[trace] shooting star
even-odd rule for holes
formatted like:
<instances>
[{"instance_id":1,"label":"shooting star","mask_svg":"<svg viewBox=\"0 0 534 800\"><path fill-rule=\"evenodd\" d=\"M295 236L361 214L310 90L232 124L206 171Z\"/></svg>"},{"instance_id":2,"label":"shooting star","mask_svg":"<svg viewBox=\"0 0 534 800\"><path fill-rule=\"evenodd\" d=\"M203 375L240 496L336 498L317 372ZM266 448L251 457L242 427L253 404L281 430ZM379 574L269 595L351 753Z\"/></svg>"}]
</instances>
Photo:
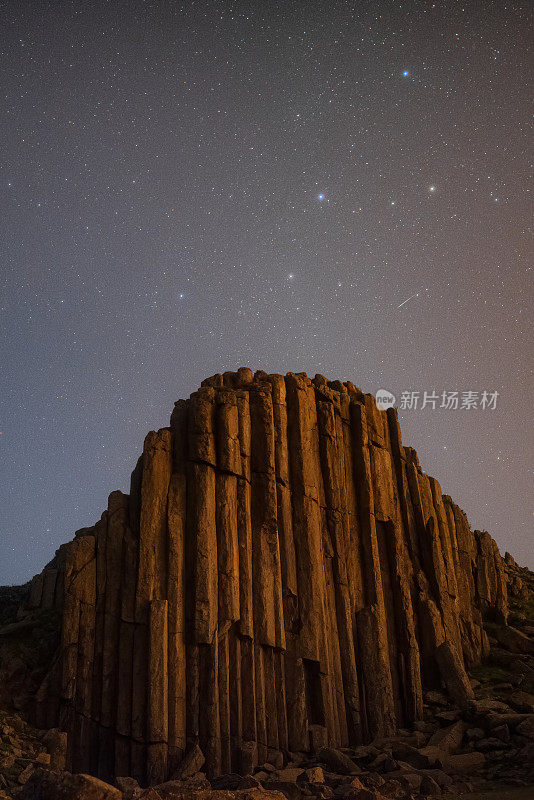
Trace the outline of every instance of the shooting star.
<instances>
[{"instance_id":1,"label":"shooting star","mask_svg":"<svg viewBox=\"0 0 534 800\"><path fill-rule=\"evenodd\" d=\"M421 292L418 292L406 299L397 306L397 310L398 309L407 303L412 299L419 296ZM424 291L428 292L430 290L426 289Z\"/></svg>"}]
</instances>

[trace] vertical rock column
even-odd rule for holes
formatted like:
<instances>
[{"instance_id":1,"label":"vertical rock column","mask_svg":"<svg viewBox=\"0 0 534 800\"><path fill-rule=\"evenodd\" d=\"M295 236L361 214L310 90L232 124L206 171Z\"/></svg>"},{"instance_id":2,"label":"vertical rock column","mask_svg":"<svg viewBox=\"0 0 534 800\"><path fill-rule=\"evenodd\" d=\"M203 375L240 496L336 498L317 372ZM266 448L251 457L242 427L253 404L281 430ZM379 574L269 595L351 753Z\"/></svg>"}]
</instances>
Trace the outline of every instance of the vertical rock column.
<instances>
[{"instance_id":1,"label":"vertical rock column","mask_svg":"<svg viewBox=\"0 0 534 800\"><path fill-rule=\"evenodd\" d=\"M345 745L362 739L359 692L354 643L347 563L347 552L349 545L349 524L345 486L345 453L340 409L341 405L340 396L346 394L346 388L340 383L337 391L330 389L321 375L314 379L316 399L322 475L325 492L325 509L326 523L323 540L328 536L330 552L324 562L327 569L331 617L329 625L335 695L338 703L339 744Z\"/></svg>"},{"instance_id":2,"label":"vertical rock column","mask_svg":"<svg viewBox=\"0 0 534 800\"><path fill-rule=\"evenodd\" d=\"M215 390L210 387L204 387L190 397L189 404L187 493L187 540L186 561L191 572L191 592L187 600L189 607L191 636L187 651L188 690L190 723L188 731L193 739L197 738L206 757L207 769L211 775L220 772L220 733L218 683L218 549L216 523L216 453L214 427L215 405Z\"/></svg>"},{"instance_id":3,"label":"vertical rock column","mask_svg":"<svg viewBox=\"0 0 534 800\"><path fill-rule=\"evenodd\" d=\"M187 441L188 407L186 401L179 401L175 406L171 419L172 447L172 473L169 488L167 513L168 533L168 550L167 587L168 613L167 617L168 633L168 775L172 774L179 764L186 750L186 637L185 614L186 592L186 569L185 556L187 493Z\"/></svg>"},{"instance_id":4,"label":"vertical rock column","mask_svg":"<svg viewBox=\"0 0 534 800\"><path fill-rule=\"evenodd\" d=\"M333 733L338 724L337 709L331 699L331 668L326 639L326 583L323 553L321 509L324 504L324 491L321 478L317 416L314 387L306 376L289 373L286 377L289 458L291 481L292 518L297 570L298 604L300 630L296 649L301 659L307 703L308 723L326 726ZM294 692L299 686L299 674L301 666L298 660L296 664L297 671L293 678Z\"/></svg>"},{"instance_id":5,"label":"vertical rock column","mask_svg":"<svg viewBox=\"0 0 534 800\"><path fill-rule=\"evenodd\" d=\"M92 709L91 704L96 584L95 535L87 535L76 539L67 547L65 563L65 597L63 609L62 650L61 709L59 723L61 728L71 732L69 743L68 764L74 768L80 760L79 754L83 746L86 752L90 752L92 727L90 722Z\"/></svg>"},{"instance_id":6,"label":"vertical rock column","mask_svg":"<svg viewBox=\"0 0 534 800\"><path fill-rule=\"evenodd\" d=\"M129 775L131 770L132 702L136 589L137 582L139 537L139 520L132 512L132 505L137 496L135 479L140 471L137 467L133 474L130 496L125 498L126 501L122 542L122 562L120 570L120 586L119 605L120 617L117 646L117 662L115 745L115 758L114 775Z\"/></svg>"},{"instance_id":7,"label":"vertical rock column","mask_svg":"<svg viewBox=\"0 0 534 800\"><path fill-rule=\"evenodd\" d=\"M220 389L216 396L216 447L217 453L216 498L217 561L218 567L218 666L219 718L221 745L221 772L232 772L231 706L230 687L233 678L230 672L230 629L238 621L240 613L239 578L239 551L237 505L238 477L241 473L241 456L239 438L239 415L235 392L229 389Z\"/></svg>"},{"instance_id":8,"label":"vertical rock column","mask_svg":"<svg viewBox=\"0 0 534 800\"><path fill-rule=\"evenodd\" d=\"M302 750L309 745L306 705L306 695L302 659L298 651L298 637L300 626L296 556L293 526L288 439L288 426L285 379L280 375L272 375L267 377L272 387L277 511L277 528L280 557L280 566L285 650L276 653L275 660L279 745L281 749Z\"/></svg>"},{"instance_id":9,"label":"vertical rock column","mask_svg":"<svg viewBox=\"0 0 534 800\"><path fill-rule=\"evenodd\" d=\"M354 437L354 449L359 521L361 532L361 554L365 604L356 616L359 656L362 666L362 684L364 692L366 721L371 738L390 734L396 727L395 707L390 666L380 564L374 512L373 485L371 471L366 410L363 404L356 403L351 406L351 415Z\"/></svg>"},{"instance_id":10,"label":"vertical rock column","mask_svg":"<svg viewBox=\"0 0 534 800\"><path fill-rule=\"evenodd\" d=\"M253 600L254 638L254 661L256 708L256 736L259 763L266 761L268 747L277 750L279 746L278 733L278 716L276 706L276 690L273 648L285 648L285 634L283 622L282 587L277 518L277 496L275 470L275 439L272 394L272 387L268 381L258 381L250 391L251 447L251 501Z\"/></svg>"},{"instance_id":11,"label":"vertical rock column","mask_svg":"<svg viewBox=\"0 0 534 800\"><path fill-rule=\"evenodd\" d=\"M152 697L149 661L151 652L155 646L154 636L163 634L164 627L160 625L157 632L152 631L150 612L151 600L165 600L167 589L167 499L172 467L171 434L168 428L147 435L144 447L140 515L138 573L136 590L132 705L132 774L141 776L144 783L146 762L146 775L153 779L160 775L165 775L167 762L166 747L159 741L152 741L150 737L155 715L160 712L146 701Z\"/></svg>"}]
</instances>

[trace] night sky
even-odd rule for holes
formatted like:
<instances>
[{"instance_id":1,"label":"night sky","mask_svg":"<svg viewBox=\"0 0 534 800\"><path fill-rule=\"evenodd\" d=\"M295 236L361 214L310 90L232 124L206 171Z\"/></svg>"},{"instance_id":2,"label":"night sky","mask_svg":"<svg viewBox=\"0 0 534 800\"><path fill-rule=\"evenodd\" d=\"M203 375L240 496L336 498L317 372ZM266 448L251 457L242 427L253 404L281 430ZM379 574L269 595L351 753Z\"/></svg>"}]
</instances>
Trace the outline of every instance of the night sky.
<instances>
[{"instance_id":1,"label":"night sky","mask_svg":"<svg viewBox=\"0 0 534 800\"><path fill-rule=\"evenodd\" d=\"M401 401L403 392L420 392L418 408L400 410L404 443L417 448L422 466L468 514L472 527L489 529L502 549L534 568L533 469L532 205L528 187L532 72L528 4L509 2L204 2L17 2L0 2L2 120L0 157L1 341L1 583L22 583L42 568L62 542L99 517L113 488L126 489L146 432L167 425L174 401L191 393L207 375L244 365L272 372L302 371L351 380L365 391L390 390ZM460 393L458 409L439 408L443 391ZM499 392L495 408L481 408L482 392ZM477 408L461 408L463 392L478 392ZM420 408L425 391L438 394L437 408Z\"/></svg>"}]
</instances>

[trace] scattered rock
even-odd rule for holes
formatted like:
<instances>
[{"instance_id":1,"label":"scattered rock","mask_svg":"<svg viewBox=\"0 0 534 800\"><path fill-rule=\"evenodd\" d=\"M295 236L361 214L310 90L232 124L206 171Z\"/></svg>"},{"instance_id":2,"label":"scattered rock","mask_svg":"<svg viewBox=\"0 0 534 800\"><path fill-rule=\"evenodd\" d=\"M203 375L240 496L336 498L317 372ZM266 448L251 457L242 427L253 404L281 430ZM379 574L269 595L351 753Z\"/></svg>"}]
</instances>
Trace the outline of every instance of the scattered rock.
<instances>
[{"instance_id":1,"label":"scattered rock","mask_svg":"<svg viewBox=\"0 0 534 800\"><path fill-rule=\"evenodd\" d=\"M436 796L441 795L441 788L434 778L429 775L430 774L425 774L422 779L419 789L420 793L427 796Z\"/></svg>"},{"instance_id":2,"label":"scattered rock","mask_svg":"<svg viewBox=\"0 0 534 800\"><path fill-rule=\"evenodd\" d=\"M46 770L42 768L36 768L17 796L21 800L122 800L122 791L94 777L84 774L72 774L65 772L55 772Z\"/></svg>"},{"instance_id":3,"label":"scattered rock","mask_svg":"<svg viewBox=\"0 0 534 800\"><path fill-rule=\"evenodd\" d=\"M115 782L117 787L123 794L123 800L137 800L142 792L143 791L138 782L134 778L126 776L127 777L117 777Z\"/></svg>"},{"instance_id":4,"label":"scattered rock","mask_svg":"<svg viewBox=\"0 0 534 800\"><path fill-rule=\"evenodd\" d=\"M298 780L307 782L312 783L325 783L325 778L323 770L320 766L316 766L307 769L298 776Z\"/></svg>"},{"instance_id":5,"label":"scattered rock","mask_svg":"<svg viewBox=\"0 0 534 800\"><path fill-rule=\"evenodd\" d=\"M529 714L534 714L534 695L520 690L516 691L508 697L508 702L516 711Z\"/></svg>"},{"instance_id":6,"label":"scattered rock","mask_svg":"<svg viewBox=\"0 0 534 800\"><path fill-rule=\"evenodd\" d=\"M465 725L461 720L448 727L438 731L429 739L428 746L436 747L447 753L452 753L459 749L462 743Z\"/></svg>"},{"instance_id":7,"label":"scattered rock","mask_svg":"<svg viewBox=\"0 0 534 800\"><path fill-rule=\"evenodd\" d=\"M485 731L480 728L471 728L466 731L466 738L470 741L476 741L485 738Z\"/></svg>"},{"instance_id":8,"label":"scattered rock","mask_svg":"<svg viewBox=\"0 0 534 800\"><path fill-rule=\"evenodd\" d=\"M29 779L33 773L35 768L33 764L28 764L18 777L18 784L24 785Z\"/></svg>"},{"instance_id":9,"label":"scattered rock","mask_svg":"<svg viewBox=\"0 0 534 800\"><path fill-rule=\"evenodd\" d=\"M196 744L186 755L178 767L173 774L172 778L173 780L190 778L200 771L205 762L205 758L201 748Z\"/></svg>"},{"instance_id":10,"label":"scattered rock","mask_svg":"<svg viewBox=\"0 0 534 800\"><path fill-rule=\"evenodd\" d=\"M68 734L56 728L52 728L46 732L42 740L50 755L50 764L52 769L60 771L65 769L68 741Z\"/></svg>"},{"instance_id":11,"label":"scattered rock","mask_svg":"<svg viewBox=\"0 0 534 800\"><path fill-rule=\"evenodd\" d=\"M534 640L530 637L513 627L509 626L496 626L492 630L497 641L509 651L513 653L526 654L534 655Z\"/></svg>"},{"instance_id":12,"label":"scattered rock","mask_svg":"<svg viewBox=\"0 0 534 800\"><path fill-rule=\"evenodd\" d=\"M318 755L318 760L325 764L329 770L340 774L353 775L359 774L361 770L355 762L350 758L339 750L331 748L323 748Z\"/></svg>"},{"instance_id":13,"label":"scattered rock","mask_svg":"<svg viewBox=\"0 0 534 800\"><path fill-rule=\"evenodd\" d=\"M280 781L291 782L291 783L296 782L299 776L303 774L303 770L299 767L286 767L276 773L276 779Z\"/></svg>"},{"instance_id":14,"label":"scattered rock","mask_svg":"<svg viewBox=\"0 0 534 800\"><path fill-rule=\"evenodd\" d=\"M484 767L486 760L484 754L474 750L473 752L460 754L450 755L447 760L446 769L450 773L471 773L479 771Z\"/></svg>"},{"instance_id":15,"label":"scattered rock","mask_svg":"<svg viewBox=\"0 0 534 800\"><path fill-rule=\"evenodd\" d=\"M519 723L516 729L517 733L530 739L534 739L534 714Z\"/></svg>"}]
</instances>

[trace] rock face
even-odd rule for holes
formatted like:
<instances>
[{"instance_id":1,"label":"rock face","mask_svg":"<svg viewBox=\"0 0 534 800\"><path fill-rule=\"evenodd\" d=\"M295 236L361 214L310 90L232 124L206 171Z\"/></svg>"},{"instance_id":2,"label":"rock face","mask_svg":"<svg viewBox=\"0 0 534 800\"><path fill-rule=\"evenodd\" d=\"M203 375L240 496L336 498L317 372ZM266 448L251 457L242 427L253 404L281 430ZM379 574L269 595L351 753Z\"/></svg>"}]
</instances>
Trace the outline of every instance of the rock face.
<instances>
[{"instance_id":1,"label":"rock face","mask_svg":"<svg viewBox=\"0 0 534 800\"><path fill-rule=\"evenodd\" d=\"M490 535L471 530L465 515L420 468L415 450L403 446L395 410L378 411L373 398L350 384L292 373L282 376L242 369L210 378L187 400L176 403L169 427L148 434L127 495L114 491L97 525L82 530L32 582L27 609L56 608L61 614L61 644L57 658L36 695L35 724L68 731L67 769L108 780L130 774L142 785L161 783L177 774L184 755L200 748L207 776L250 771L255 764L274 763L281 753L353 746L392 734L422 718L424 690L446 691L460 708L474 697L466 672L489 651L482 616L506 623L507 597L504 563Z\"/></svg>"}]
</instances>

